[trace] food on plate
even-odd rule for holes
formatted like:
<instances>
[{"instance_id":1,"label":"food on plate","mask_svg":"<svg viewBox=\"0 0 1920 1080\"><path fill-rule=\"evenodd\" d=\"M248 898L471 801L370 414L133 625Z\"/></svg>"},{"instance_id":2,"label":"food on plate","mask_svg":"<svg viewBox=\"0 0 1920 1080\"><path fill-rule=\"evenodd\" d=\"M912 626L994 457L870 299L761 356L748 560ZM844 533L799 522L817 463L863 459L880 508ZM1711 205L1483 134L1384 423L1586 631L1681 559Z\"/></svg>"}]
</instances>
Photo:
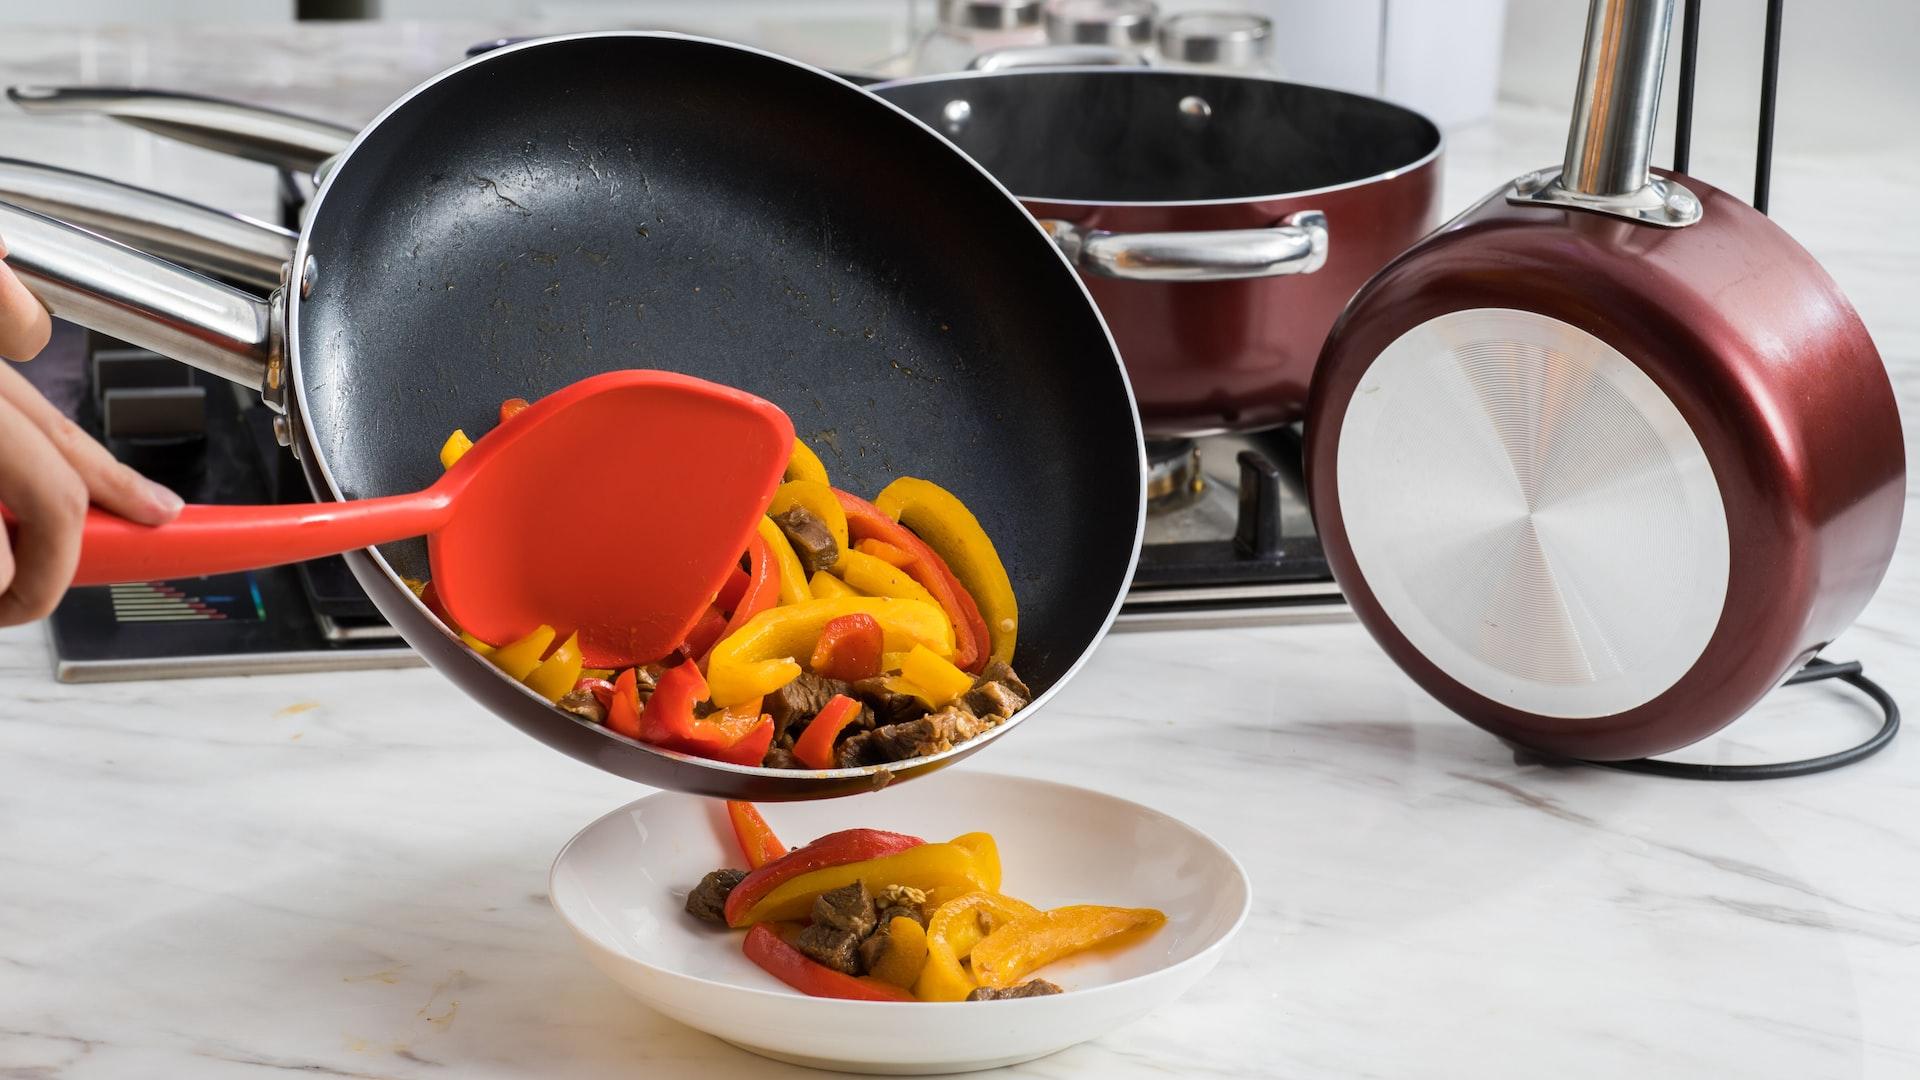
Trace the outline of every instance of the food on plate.
<instances>
[{"instance_id":1,"label":"food on plate","mask_svg":"<svg viewBox=\"0 0 1920 1080\"><path fill-rule=\"evenodd\" d=\"M824 463L796 438L784 477L737 568L678 649L652 663L616 672L584 670L577 639L543 625L515 642L485 642L456 628L426 582L409 582L422 601L472 649L566 713L653 746L739 765L818 770L875 766L942 753L1005 722L1030 702L1033 693L1012 667L1018 630L1018 608L1006 569L976 516L950 492L928 480L902 476L869 501L831 486ZM442 466L451 469L474 443L457 429L439 450ZM509 422L529 405L517 397L500 405L501 423Z\"/></svg>"},{"instance_id":2,"label":"food on plate","mask_svg":"<svg viewBox=\"0 0 1920 1080\"><path fill-rule=\"evenodd\" d=\"M966 834L944 844L876 829L844 829L787 852L752 805L730 801L727 812L750 870L723 868L710 872L688 894L684 909L696 919L748 930L742 949L753 962L784 983L811 996L878 1001L959 1002L1005 1000L1062 993L1064 988L1035 974L1056 961L1093 948L1135 940L1163 926L1166 916L1155 909L1076 904L1044 911L1002 892L998 844L987 833Z\"/></svg>"}]
</instances>

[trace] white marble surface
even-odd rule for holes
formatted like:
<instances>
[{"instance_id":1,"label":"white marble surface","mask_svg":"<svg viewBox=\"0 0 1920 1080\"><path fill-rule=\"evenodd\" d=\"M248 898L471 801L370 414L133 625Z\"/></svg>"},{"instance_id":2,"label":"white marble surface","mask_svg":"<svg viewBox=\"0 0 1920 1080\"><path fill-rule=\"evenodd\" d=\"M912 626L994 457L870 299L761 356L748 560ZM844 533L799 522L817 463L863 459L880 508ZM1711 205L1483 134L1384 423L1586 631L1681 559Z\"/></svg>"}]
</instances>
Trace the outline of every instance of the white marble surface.
<instances>
[{"instance_id":1,"label":"white marble surface","mask_svg":"<svg viewBox=\"0 0 1920 1080\"><path fill-rule=\"evenodd\" d=\"M1236 954L1187 998L1111 1038L1011 1071L1023 1076L1908 1078L1920 1064L1920 736L1840 774L1761 785L1705 785L1527 765L1420 694L1353 625L1115 636L1044 717L969 766L1097 784L1207 828L1249 865L1257 907ZM70 687L53 684L42 631L0 630L0 1077L55 1078L797 1076L635 1006L577 956L543 897L547 860L575 829L641 791L534 745L424 671ZM0 41L0 82L88 78L245 94L354 120L489 28L334 28L293 47L282 36L12 32ZM1920 405L1920 155L1892 146L1855 159L1802 160L1784 146L1775 190L1778 217L1823 258L1857 302L1896 374L1914 448ZM270 190L263 174L98 124L33 122L0 113L0 152L101 169L260 213ZM1865 734L1867 719L1834 689L1785 692L1692 757L1749 761L1832 748ZM1920 701L1920 555L1911 528L1890 579L1865 617L1829 654L1860 658L1910 705ZM1503 177L1557 157L1558 116L1513 107L1452 141L1448 200L1457 206ZM1746 160L1706 158L1696 170L1710 178L1744 175Z\"/></svg>"}]
</instances>

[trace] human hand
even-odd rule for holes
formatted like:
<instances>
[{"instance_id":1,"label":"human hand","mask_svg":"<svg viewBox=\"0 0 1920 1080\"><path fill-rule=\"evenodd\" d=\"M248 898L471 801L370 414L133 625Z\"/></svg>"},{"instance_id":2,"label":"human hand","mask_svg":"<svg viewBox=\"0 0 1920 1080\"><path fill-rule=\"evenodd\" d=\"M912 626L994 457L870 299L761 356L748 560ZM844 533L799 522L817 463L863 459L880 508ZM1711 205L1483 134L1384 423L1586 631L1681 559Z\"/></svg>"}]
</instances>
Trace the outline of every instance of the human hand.
<instances>
[{"instance_id":1,"label":"human hand","mask_svg":"<svg viewBox=\"0 0 1920 1080\"><path fill-rule=\"evenodd\" d=\"M138 523L157 526L175 518L183 503L177 495L115 460L106 449L65 416L9 365L0 364L0 503L10 519L0 534L0 627L28 621L48 615L66 589L76 569L85 514L90 503ZM45 347L51 332L49 315L6 265L0 261L0 357L24 362ZM0 259L7 253L0 241Z\"/></svg>"}]
</instances>

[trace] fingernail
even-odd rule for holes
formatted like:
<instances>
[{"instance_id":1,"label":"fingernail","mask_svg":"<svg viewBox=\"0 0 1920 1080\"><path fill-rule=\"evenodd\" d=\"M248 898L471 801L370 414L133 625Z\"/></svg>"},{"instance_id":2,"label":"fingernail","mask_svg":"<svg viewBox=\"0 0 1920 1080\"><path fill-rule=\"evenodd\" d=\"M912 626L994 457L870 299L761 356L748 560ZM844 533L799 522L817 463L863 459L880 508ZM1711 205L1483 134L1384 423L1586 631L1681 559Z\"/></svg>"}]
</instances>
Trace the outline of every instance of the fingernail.
<instances>
[{"instance_id":1,"label":"fingernail","mask_svg":"<svg viewBox=\"0 0 1920 1080\"><path fill-rule=\"evenodd\" d=\"M184 505L183 499L171 489L154 481L148 480L149 496L155 506L170 517L179 512Z\"/></svg>"}]
</instances>

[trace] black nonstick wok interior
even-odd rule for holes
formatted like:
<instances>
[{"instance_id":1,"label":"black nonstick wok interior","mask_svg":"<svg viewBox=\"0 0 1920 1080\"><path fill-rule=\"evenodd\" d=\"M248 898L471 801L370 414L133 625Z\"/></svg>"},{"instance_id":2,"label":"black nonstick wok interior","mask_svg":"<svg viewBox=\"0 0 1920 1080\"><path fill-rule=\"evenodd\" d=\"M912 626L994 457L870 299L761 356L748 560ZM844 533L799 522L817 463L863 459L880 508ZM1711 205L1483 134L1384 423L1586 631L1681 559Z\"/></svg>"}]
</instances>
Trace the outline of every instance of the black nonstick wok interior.
<instances>
[{"instance_id":1,"label":"black nonstick wok interior","mask_svg":"<svg viewBox=\"0 0 1920 1080\"><path fill-rule=\"evenodd\" d=\"M595 372L628 367L670 368L740 387L780 404L841 486L868 497L899 474L927 477L950 488L978 513L1011 572L1023 614L1016 667L1038 688L1054 684L1100 635L1130 574L1139 523L1141 472L1137 422L1111 341L1074 276L1015 203L939 138L855 89L777 58L689 38L616 35L539 42L493 53L423 89L376 124L333 171L314 210L302 251L313 259L313 291L293 304L293 339L305 421L319 458L308 472L350 499L416 490L437 477L436 449L454 427L476 436L492 427L502 398L535 398ZM552 522L554 558L566 558L568 535L599 527L596 506L528 507ZM382 549L394 572L428 576L423 543Z\"/></svg>"},{"instance_id":2,"label":"black nonstick wok interior","mask_svg":"<svg viewBox=\"0 0 1920 1080\"><path fill-rule=\"evenodd\" d=\"M1253 198L1301 192L1364 180L1410 166L1437 151L1441 134L1431 122L1411 110L1359 95L1267 79L1188 72L1105 68L1062 71L1011 71L926 78L878 85L872 91L936 128L1019 195L1030 198L1104 202L1146 202Z\"/></svg>"}]
</instances>

